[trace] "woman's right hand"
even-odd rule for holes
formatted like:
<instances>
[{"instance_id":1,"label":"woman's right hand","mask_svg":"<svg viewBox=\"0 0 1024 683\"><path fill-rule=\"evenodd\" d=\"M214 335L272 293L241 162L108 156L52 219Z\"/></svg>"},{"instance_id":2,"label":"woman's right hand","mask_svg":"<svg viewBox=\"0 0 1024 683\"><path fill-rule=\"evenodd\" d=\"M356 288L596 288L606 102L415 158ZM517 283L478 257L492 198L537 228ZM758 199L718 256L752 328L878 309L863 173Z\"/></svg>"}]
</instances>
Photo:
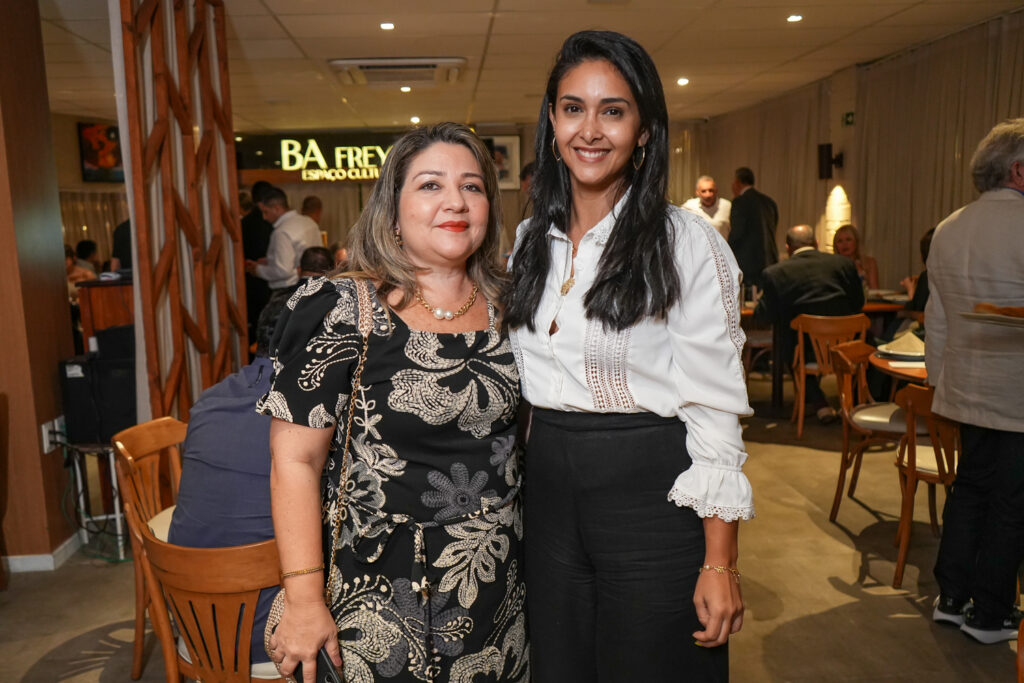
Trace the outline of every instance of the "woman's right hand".
<instances>
[{"instance_id":1,"label":"woman's right hand","mask_svg":"<svg viewBox=\"0 0 1024 683\"><path fill-rule=\"evenodd\" d=\"M281 621L269 640L271 658L277 665L282 675L290 678L298 664L302 665L303 680L297 683L315 683L317 652L325 646L333 664L340 670L342 662L337 634L337 627L331 614L321 598L311 602L291 601L286 591Z\"/></svg>"}]
</instances>

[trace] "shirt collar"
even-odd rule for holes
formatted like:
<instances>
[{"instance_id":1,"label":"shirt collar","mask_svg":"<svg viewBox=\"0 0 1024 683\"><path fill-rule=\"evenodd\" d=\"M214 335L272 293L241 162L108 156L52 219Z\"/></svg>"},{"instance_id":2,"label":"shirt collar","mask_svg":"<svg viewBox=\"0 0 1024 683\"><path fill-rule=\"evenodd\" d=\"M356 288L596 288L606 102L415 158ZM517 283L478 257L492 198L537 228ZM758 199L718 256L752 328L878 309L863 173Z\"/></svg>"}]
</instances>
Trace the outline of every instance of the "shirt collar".
<instances>
[{"instance_id":1,"label":"shirt collar","mask_svg":"<svg viewBox=\"0 0 1024 683\"><path fill-rule=\"evenodd\" d=\"M629 196L631 188L627 188L623 195L608 214L584 235L584 240L589 235L593 235L592 240L598 245L603 247L607 242L614 227L617 218L622 211ZM570 241L567 234L552 224L547 232L548 236L565 241Z\"/></svg>"},{"instance_id":2,"label":"shirt collar","mask_svg":"<svg viewBox=\"0 0 1024 683\"><path fill-rule=\"evenodd\" d=\"M273 227L277 228L287 219L288 219L297 213L296 210L293 209L288 211L283 214L273 223Z\"/></svg>"},{"instance_id":3,"label":"shirt collar","mask_svg":"<svg viewBox=\"0 0 1024 683\"><path fill-rule=\"evenodd\" d=\"M791 257L797 256L799 254L804 253L810 251L816 251L816 248L812 246L806 246L798 249L794 251L791 255Z\"/></svg>"}]
</instances>

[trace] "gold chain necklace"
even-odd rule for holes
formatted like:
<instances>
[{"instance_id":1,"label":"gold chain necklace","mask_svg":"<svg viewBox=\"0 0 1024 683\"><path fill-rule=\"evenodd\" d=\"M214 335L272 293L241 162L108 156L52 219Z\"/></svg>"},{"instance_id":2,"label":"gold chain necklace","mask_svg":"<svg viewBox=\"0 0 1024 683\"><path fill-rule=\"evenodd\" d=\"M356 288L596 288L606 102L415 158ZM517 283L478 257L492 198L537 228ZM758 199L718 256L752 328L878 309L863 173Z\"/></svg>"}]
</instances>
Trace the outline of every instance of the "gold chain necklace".
<instances>
[{"instance_id":1,"label":"gold chain necklace","mask_svg":"<svg viewBox=\"0 0 1024 683\"><path fill-rule=\"evenodd\" d=\"M571 264L570 277L564 281L561 287L561 295L565 297L575 284L575 260L579 246L573 243L572 248L572 260Z\"/></svg>"},{"instance_id":2,"label":"gold chain necklace","mask_svg":"<svg viewBox=\"0 0 1024 683\"><path fill-rule=\"evenodd\" d=\"M438 320L452 320L463 315L472 307L476 300L479 289L478 285L474 283L470 296L464 305L456 311L446 310L440 307L436 307L432 306L424 299L420 287L415 288L414 298Z\"/></svg>"}]
</instances>

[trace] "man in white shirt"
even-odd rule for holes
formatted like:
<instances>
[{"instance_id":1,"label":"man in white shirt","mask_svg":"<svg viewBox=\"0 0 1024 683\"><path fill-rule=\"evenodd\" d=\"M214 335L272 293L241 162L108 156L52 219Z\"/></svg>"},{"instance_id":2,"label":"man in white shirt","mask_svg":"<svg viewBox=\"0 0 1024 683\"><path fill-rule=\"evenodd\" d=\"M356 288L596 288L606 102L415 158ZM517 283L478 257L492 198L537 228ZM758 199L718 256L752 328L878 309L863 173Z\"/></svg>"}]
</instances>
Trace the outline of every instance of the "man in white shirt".
<instances>
[{"instance_id":1,"label":"man in white shirt","mask_svg":"<svg viewBox=\"0 0 1024 683\"><path fill-rule=\"evenodd\" d=\"M703 175L696 182L696 197L687 200L681 207L704 218L721 234L723 238L728 239L730 231L730 213L732 204L729 200L719 197L716 182L711 176Z\"/></svg>"},{"instance_id":2,"label":"man in white shirt","mask_svg":"<svg viewBox=\"0 0 1024 683\"><path fill-rule=\"evenodd\" d=\"M943 517L944 528L934 571L941 593L932 615L934 621L952 624L984 644L1016 639L1021 616L1014 608L1017 571L1024 559L1024 418L1020 394L1024 379L1024 328L1013 326L1024 300L1024 117L996 125L978 146L970 166L980 197L953 213L936 227L927 262L930 295L925 309L927 381L936 388L931 410L960 424L961 453L954 483L947 496ZM1006 326L967 317L981 302L996 307Z\"/></svg>"},{"instance_id":3,"label":"man in white shirt","mask_svg":"<svg viewBox=\"0 0 1024 683\"><path fill-rule=\"evenodd\" d=\"M286 194L276 186L265 192L259 206L265 220L273 225L274 229L271 235L266 257L257 261L246 260L246 272L266 280L271 291L293 286L298 280L298 270L301 257L306 248L322 245L319 228L313 220L289 208Z\"/></svg>"}]
</instances>

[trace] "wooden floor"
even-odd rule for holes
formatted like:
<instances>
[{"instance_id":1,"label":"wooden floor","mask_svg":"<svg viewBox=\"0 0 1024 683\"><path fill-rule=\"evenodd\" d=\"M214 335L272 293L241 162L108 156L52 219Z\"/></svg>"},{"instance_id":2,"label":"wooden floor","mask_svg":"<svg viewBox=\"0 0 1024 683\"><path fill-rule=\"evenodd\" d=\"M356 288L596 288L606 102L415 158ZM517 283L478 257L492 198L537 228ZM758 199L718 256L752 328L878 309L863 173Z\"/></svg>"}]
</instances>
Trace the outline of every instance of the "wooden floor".
<instances>
[{"instance_id":1,"label":"wooden floor","mask_svg":"<svg viewBox=\"0 0 1024 683\"><path fill-rule=\"evenodd\" d=\"M865 460L856 499L844 498L837 524L827 522L838 468L839 425L821 426L810 419L799 442L789 421L755 417L744 421L749 455L746 470L754 486L758 517L741 527L740 561L747 610L744 629L731 643L731 679L736 682L758 681L823 682L827 681L946 682L1013 682L1015 643L983 647L954 629L937 626L930 621L932 600L938 592L931 571L938 545L927 524L926 491L920 490L910 556L902 590L891 589L896 549L893 545L899 502L893 451L870 453ZM79 554L55 572L12 575L10 590L0 593L0 660L5 663L4 681L120 682L129 680L132 631L132 573L130 563L112 564ZM161 654L151 635L149 662L142 680L155 683L164 680ZM750 384L756 410L766 410L767 391L764 381Z\"/></svg>"}]
</instances>

